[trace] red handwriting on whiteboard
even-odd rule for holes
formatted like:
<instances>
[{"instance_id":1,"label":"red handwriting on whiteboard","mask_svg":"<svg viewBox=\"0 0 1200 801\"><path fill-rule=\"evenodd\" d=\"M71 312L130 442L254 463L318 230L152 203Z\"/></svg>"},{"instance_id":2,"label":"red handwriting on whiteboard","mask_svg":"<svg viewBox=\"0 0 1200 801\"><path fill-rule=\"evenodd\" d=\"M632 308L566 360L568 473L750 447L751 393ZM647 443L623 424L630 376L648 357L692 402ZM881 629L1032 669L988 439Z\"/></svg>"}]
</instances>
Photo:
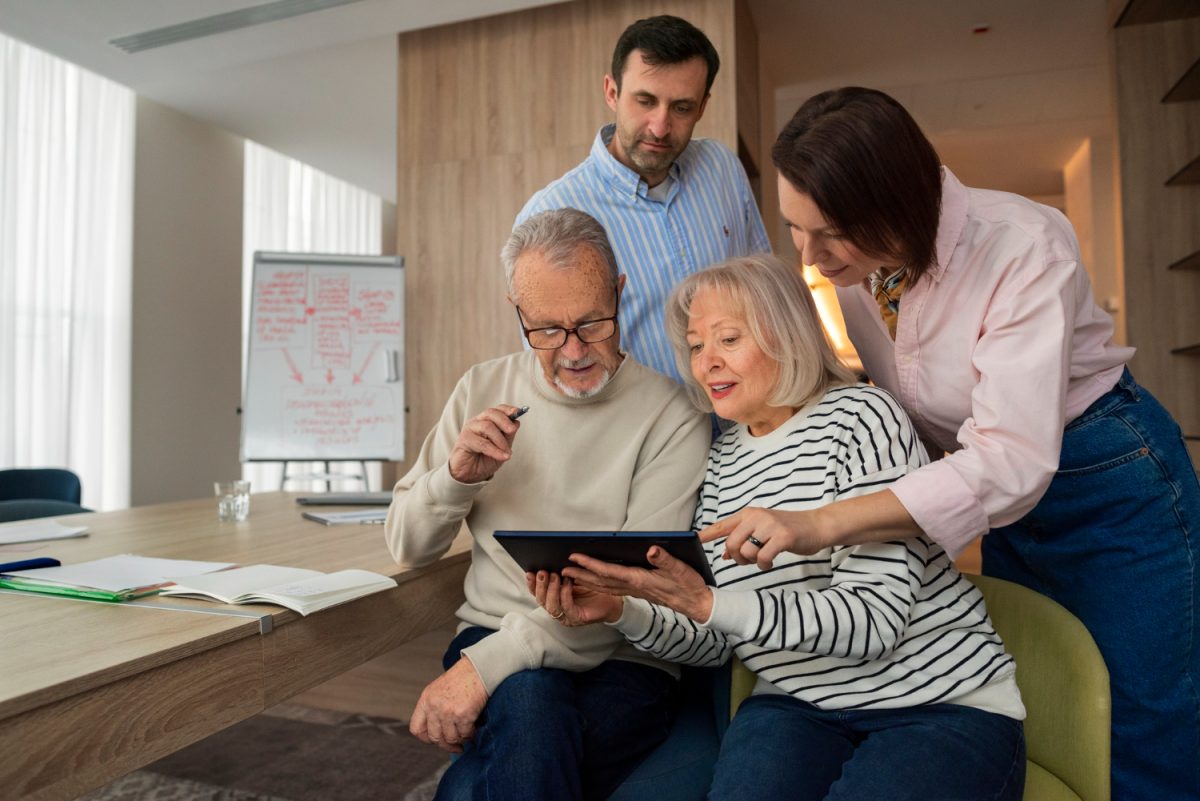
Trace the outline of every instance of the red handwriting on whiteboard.
<instances>
[{"instance_id":1,"label":"red handwriting on whiteboard","mask_svg":"<svg viewBox=\"0 0 1200 801\"><path fill-rule=\"evenodd\" d=\"M284 407L284 413L292 436L325 446L348 446L361 445L365 452L390 447L397 424L394 399L389 389L358 386L352 387L342 385L320 386L307 385L289 391Z\"/></svg>"},{"instance_id":2,"label":"red handwriting on whiteboard","mask_svg":"<svg viewBox=\"0 0 1200 801\"><path fill-rule=\"evenodd\" d=\"M397 342L402 330L402 315L399 306L399 293L396 285L363 282L355 285L353 314L355 321L354 330L356 342Z\"/></svg>"},{"instance_id":3,"label":"red handwriting on whiteboard","mask_svg":"<svg viewBox=\"0 0 1200 801\"><path fill-rule=\"evenodd\" d=\"M312 353L312 363L314 367L330 369L350 369L352 350L350 320L346 315L319 313L314 318L315 332L315 340Z\"/></svg>"},{"instance_id":4,"label":"red handwriting on whiteboard","mask_svg":"<svg viewBox=\"0 0 1200 801\"><path fill-rule=\"evenodd\" d=\"M351 369L352 339L350 323L350 304L351 282L349 273L316 273L313 283L313 295L312 302L316 310L314 340L312 344L312 366L327 369Z\"/></svg>"},{"instance_id":5,"label":"red handwriting on whiteboard","mask_svg":"<svg viewBox=\"0 0 1200 801\"><path fill-rule=\"evenodd\" d=\"M314 285L314 305L319 312L329 310L345 313L349 308L351 281L348 273L337 274L323 273L318 272L315 276Z\"/></svg>"},{"instance_id":6,"label":"red handwriting on whiteboard","mask_svg":"<svg viewBox=\"0 0 1200 801\"><path fill-rule=\"evenodd\" d=\"M304 347L305 343L307 317L305 304L306 288L306 269L273 269L257 280L254 297L254 344L256 348L285 347Z\"/></svg>"}]
</instances>

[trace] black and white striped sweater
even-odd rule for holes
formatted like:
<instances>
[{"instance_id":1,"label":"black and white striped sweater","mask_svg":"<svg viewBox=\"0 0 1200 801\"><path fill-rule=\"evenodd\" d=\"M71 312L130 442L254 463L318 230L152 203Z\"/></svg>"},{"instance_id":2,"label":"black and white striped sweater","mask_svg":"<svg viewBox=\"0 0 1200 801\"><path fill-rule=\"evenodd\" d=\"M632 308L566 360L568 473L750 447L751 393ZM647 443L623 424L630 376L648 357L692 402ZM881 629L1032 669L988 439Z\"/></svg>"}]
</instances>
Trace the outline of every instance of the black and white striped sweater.
<instances>
[{"instance_id":1,"label":"black and white striped sweater","mask_svg":"<svg viewBox=\"0 0 1200 801\"><path fill-rule=\"evenodd\" d=\"M662 658L687 664L714 665L726 661L731 650L760 678L755 692L783 692L824 709L893 708L945 702L965 704L1021 719L1025 714L1014 679L1015 666L989 621L980 592L957 571L942 548L924 536L899 541L831 548L809 556L782 553L768 571L723 560L724 539L707 545L717 586L711 619L701 625L669 609L629 598L617 626L635 646ZM713 444L694 525L698 530L747 506L787 510L812 509L837 500L876 492L927 460L909 420L894 399L881 389L861 385L835 388L767 435L753 438L743 425L735 425Z\"/></svg>"}]
</instances>

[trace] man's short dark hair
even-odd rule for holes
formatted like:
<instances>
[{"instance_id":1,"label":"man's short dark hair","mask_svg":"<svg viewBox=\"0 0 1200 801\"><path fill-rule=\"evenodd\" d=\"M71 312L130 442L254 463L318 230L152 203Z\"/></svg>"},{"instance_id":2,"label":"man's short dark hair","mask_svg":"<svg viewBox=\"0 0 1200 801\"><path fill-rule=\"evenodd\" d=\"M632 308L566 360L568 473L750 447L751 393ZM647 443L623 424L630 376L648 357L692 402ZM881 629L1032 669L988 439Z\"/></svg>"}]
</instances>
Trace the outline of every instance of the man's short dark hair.
<instances>
[{"instance_id":1,"label":"man's short dark hair","mask_svg":"<svg viewBox=\"0 0 1200 801\"><path fill-rule=\"evenodd\" d=\"M627 27L619 39L614 50L611 68L611 74L620 93L623 73L629 54L635 49L641 51L643 60L651 66L674 65L699 57L705 61L707 68L705 93L709 92L719 69L720 61L715 48L705 34L686 20L670 15L661 15L639 20Z\"/></svg>"},{"instance_id":2,"label":"man's short dark hair","mask_svg":"<svg viewBox=\"0 0 1200 801\"><path fill-rule=\"evenodd\" d=\"M772 160L779 173L796 190L809 196L828 222L868 256L899 258L909 268L910 284L935 262L942 187L940 161L934 148L908 112L895 99L877 90L858 87L846 87L817 94L806 101L781 131L772 149Z\"/></svg>"}]
</instances>

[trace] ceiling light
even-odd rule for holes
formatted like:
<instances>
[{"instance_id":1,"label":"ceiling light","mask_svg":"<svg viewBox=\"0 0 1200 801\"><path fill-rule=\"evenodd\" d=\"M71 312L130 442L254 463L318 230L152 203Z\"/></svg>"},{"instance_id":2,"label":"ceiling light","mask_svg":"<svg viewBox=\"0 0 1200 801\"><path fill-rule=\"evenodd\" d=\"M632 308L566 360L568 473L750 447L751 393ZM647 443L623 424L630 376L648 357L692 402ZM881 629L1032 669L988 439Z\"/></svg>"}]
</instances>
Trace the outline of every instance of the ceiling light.
<instances>
[{"instance_id":1,"label":"ceiling light","mask_svg":"<svg viewBox=\"0 0 1200 801\"><path fill-rule=\"evenodd\" d=\"M361 0L275 0L275 1L238 10L219 14L112 39L109 43L129 54L257 25L356 2Z\"/></svg>"}]
</instances>

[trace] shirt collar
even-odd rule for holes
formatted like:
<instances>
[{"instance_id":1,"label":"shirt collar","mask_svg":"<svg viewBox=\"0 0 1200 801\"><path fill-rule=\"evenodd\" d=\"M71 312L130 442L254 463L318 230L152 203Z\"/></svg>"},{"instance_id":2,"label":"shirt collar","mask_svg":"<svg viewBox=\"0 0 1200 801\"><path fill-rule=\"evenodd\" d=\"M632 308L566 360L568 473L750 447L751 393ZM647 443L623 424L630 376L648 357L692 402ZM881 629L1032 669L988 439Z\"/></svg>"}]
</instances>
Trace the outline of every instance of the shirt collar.
<instances>
[{"instance_id":1,"label":"shirt collar","mask_svg":"<svg viewBox=\"0 0 1200 801\"><path fill-rule=\"evenodd\" d=\"M936 239L936 263L927 271L934 281L939 281L952 257L966 223L969 206L969 192L948 167L941 166L942 190L939 221Z\"/></svg>"},{"instance_id":2,"label":"shirt collar","mask_svg":"<svg viewBox=\"0 0 1200 801\"><path fill-rule=\"evenodd\" d=\"M593 143L589 156L598 166L603 177L623 195L632 201L638 198L645 199L648 187L639 174L620 162L608 149L608 145L615 133L615 123L609 123L600 129ZM683 168L681 164L687 154L686 149L669 169L668 180L673 180L677 185ZM674 195L676 187L672 187L668 195L668 203Z\"/></svg>"}]
</instances>

